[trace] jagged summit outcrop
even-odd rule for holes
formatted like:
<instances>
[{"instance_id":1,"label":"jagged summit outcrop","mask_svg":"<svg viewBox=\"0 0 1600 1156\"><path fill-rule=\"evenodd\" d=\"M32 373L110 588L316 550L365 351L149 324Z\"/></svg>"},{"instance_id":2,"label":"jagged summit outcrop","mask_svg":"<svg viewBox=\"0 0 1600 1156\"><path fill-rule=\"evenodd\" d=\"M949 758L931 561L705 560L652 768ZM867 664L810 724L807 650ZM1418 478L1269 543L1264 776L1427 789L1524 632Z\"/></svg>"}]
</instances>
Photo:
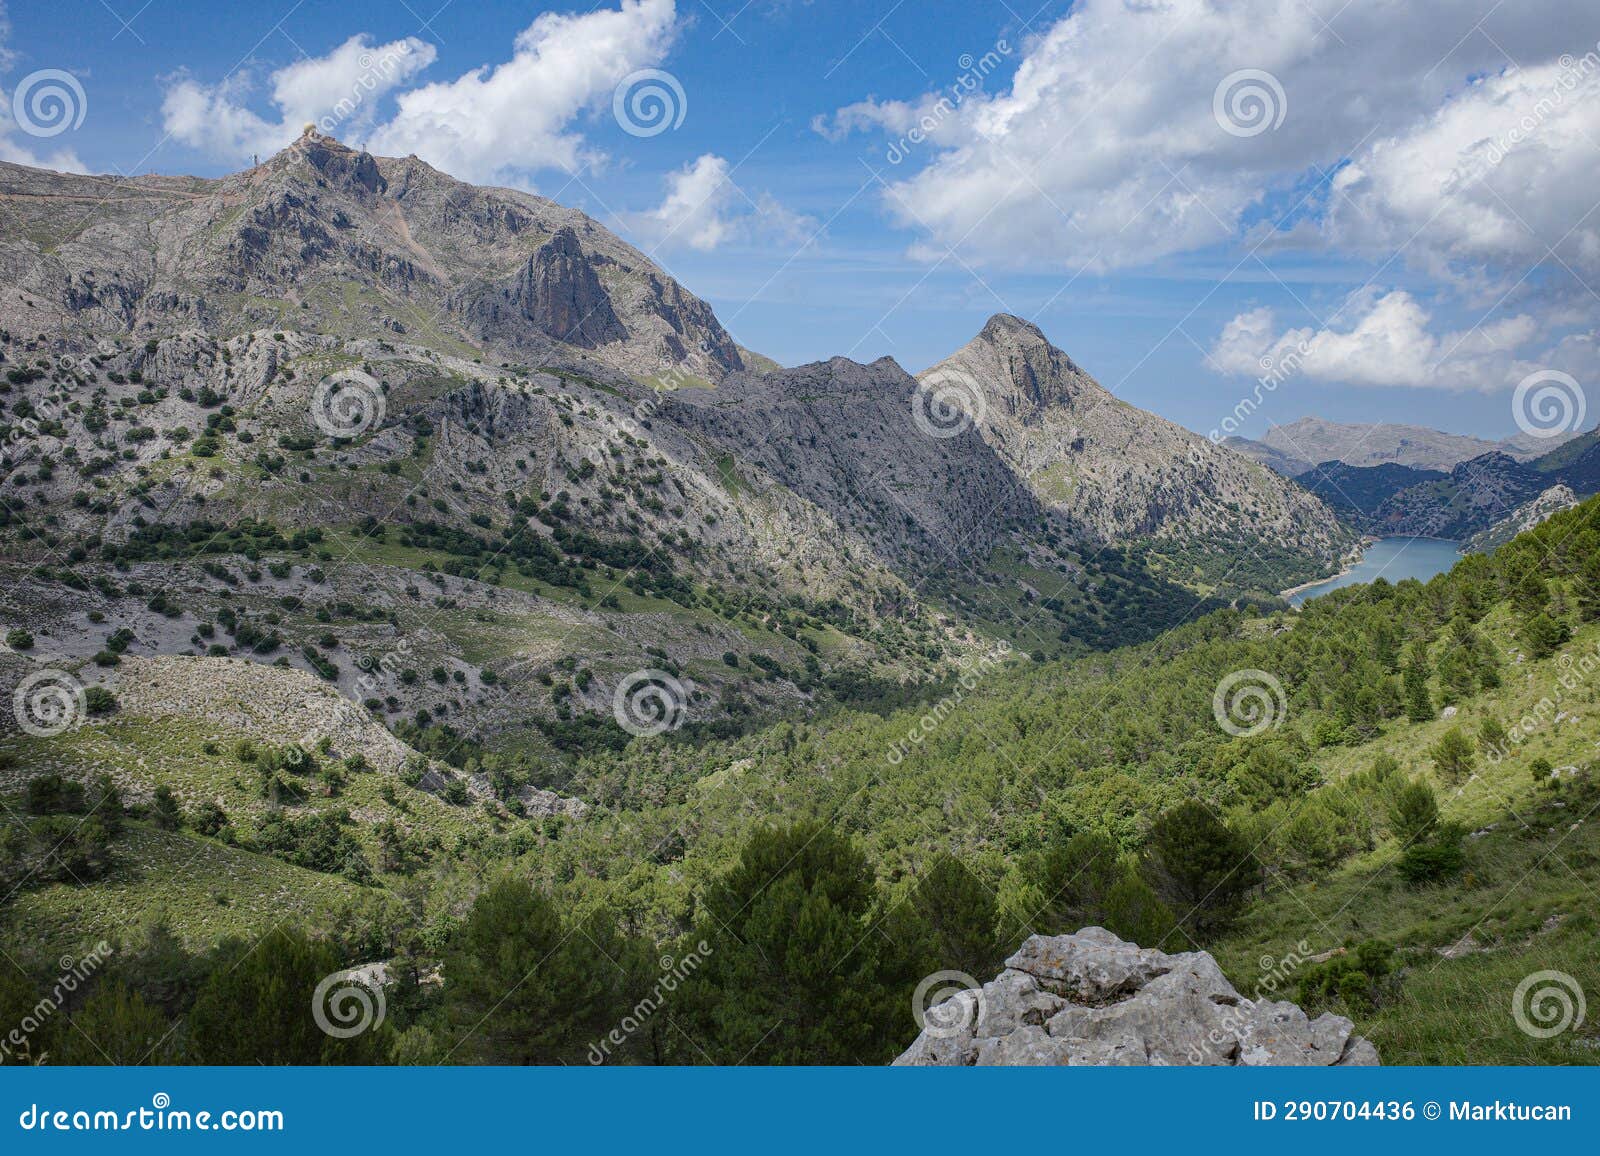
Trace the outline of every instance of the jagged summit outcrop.
<instances>
[{"instance_id":1,"label":"jagged summit outcrop","mask_svg":"<svg viewBox=\"0 0 1600 1156\"><path fill-rule=\"evenodd\" d=\"M1348 545L1351 534L1322 502L1256 464L1170 422L1118 399L1045 337L1037 326L1005 313L990 318L979 334L954 354L918 375L925 388L970 396L969 409L984 440L1027 483L1042 504L1069 518L1084 538L1107 544L1142 536L1241 545L1264 538L1295 551L1332 559Z\"/></svg>"},{"instance_id":2,"label":"jagged summit outcrop","mask_svg":"<svg viewBox=\"0 0 1600 1156\"><path fill-rule=\"evenodd\" d=\"M1030 937L1006 963L1005 971L980 989L962 991L926 1012L924 1030L895 1065L980 1066L1112 1065L1371 1066L1381 1062L1372 1043L1354 1034L1352 1021L1330 1013L1312 1019L1293 1002L1247 999L1230 984L1211 955L1203 951L1170 955L1127 942L1100 927L1087 927L1072 935Z\"/></svg>"},{"instance_id":3,"label":"jagged summit outcrop","mask_svg":"<svg viewBox=\"0 0 1600 1156\"><path fill-rule=\"evenodd\" d=\"M141 340L190 325L224 337L266 328L363 338L383 330L452 354L469 347L488 360L562 366L593 376L646 380L679 374L711 384L745 365L742 355L709 306L679 285L649 258L581 212L515 189L477 187L454 179L414 157L380 158L312 130L259 165L219 179L77 177L9 164L0 165L0 200L17 219L0 242L0 268L7 274L0 296L0 327L24 335L69 331L88 341L131 336Z\"/></svg>"}]
</instances>

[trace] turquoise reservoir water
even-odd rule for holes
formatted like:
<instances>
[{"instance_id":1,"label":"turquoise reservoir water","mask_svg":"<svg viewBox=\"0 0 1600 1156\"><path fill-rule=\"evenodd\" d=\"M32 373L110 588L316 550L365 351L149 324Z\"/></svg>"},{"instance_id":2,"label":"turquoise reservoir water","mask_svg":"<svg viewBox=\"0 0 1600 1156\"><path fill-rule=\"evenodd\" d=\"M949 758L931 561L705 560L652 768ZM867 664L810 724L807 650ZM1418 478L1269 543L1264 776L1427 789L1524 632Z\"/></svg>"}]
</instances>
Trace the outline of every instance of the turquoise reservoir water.
<instances>
[{"instance_id":1,"label":"turquoise reservoir water","mask_svg":"<svg viewBox=\"0 0 1600 1156\"><path fill-rule=\"evenodd\" d=\"M1298 591L1286 598L1295 607L1306 600L1349 585L1371 582L1380 576L1392 583L1413 577L1425 582L1436 575L1451 569L1460 558L1458 542L1431 538L1389 537L1381 539L1368 548L1361 560L1346 573Z\"/></svg>"}]
</instances>

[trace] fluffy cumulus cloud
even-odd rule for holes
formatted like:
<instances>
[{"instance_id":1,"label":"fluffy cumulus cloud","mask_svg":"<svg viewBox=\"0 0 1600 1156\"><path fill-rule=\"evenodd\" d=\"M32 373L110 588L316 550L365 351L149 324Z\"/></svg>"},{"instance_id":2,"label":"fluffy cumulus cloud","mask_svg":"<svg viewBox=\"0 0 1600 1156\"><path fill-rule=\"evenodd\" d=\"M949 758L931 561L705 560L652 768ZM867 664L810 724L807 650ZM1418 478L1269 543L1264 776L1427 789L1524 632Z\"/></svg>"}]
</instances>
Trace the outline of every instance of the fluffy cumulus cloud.
<instances>
[{"instance_id":1,"label":"fluffy cumulus cloud","mask_svg":"<svg viewBox=\"0 0 1600 1156\"><path fill-rule=\"evenodd\" d=\"M624 223L631 231L655 249L683 247L710 251L728 242L761 240L779 243L803 243L814 229L814 222L785 208L769 193L752 196L734 182L727 159L708 153L667 176L664 200L654 209L628 217Z\"/></svg>"},{"instance_id":2,"label":"fluffy cumulus cloud","mask_svg":"<svg viewBox=\"0 0 1600 1156\"><path fill-rule=\"evenodd\" d=\"M375 46L366 35L355 35L323 57L305 59L276 71L270 76L271 98L278 115L269 119L251 110L245 102L253 85L244 73L216 85L205 85L189 77L177 77L168 87L163 102L164 129L176 140L220 158L238 160L253 154L270 154L295 139L309 122L324 132L350 138L358 137L373 124L381 98L410 81L436 59L435 47L414 37Z\"/></svg>"},{"instance_id":3,"label":"fluffy cumulus cloud","mask_svg":"<svg viewBox=\"0 0 1600 1156\"><path fill-rule=\"evenodd\" d=\"M574 171L596 158L572 124L583 112L611 103L618 85L635 72L660 64L672 42L675 25L674 0L623 0L619 8L579 14L543 13L517 37L512 58L491 68L479 68L452 81L430 84L399 95L397 114L372 134L367 146L380 154L414 153L464 180L489 180L509 172L556 168Z\"/></svg>"},{"instance_id":4,"label":"fluffy cumulus cloud","mask_svg":"<svg viewBox=\"0 0 1600 1156\"><path fill-rule=\"evenodd\" d=\"M1435 111L1398 133L1373 139L1334 179L1326 226L1329 239L1348 247L1399 253L1450 279L1482 279L1487 290L1501 293L1532 267L1547 260L1558 270L1587 280L1600 276L1600 215L1595 212L1594 174L1600 170L1600 50L1590 43L1589 51L1476 79Z\"/></svg>"},{"instance_id":5,"label":"fluffy cumulus cloud","mask_svg":"<svg viewBox=\"0 0 1600 1156\"><path fill-rule=\"evenodd\" d=\"M515 180L542 169L575 170L599 158L572 125L583 115L609 103L622 80L661 62L672 42L675 24L674 0L621 0L619 7L577 14L544 12L517 36L509 59L434 83L416 83L419 73L436 60L433 46L414 38L376 46L365 36L355 36L325 56L304 60L274 72L269 79L275 115L265 118L249 106L252 86L247 76L208 86L190 77L174 78L165 94L163 113L167 133L186 144L230 161L284 147L308 123L383 155L415 154L464 180ZM380 105L392 95L394 107L381 116Z\"/></svg>"},{"instance_id":6,"label":"fluffy cumulus cloud","mask_svg":"<svg viewBox=\"0 0 1600 1156\"><path fill-rule=\"evenodd\" d=\"M864 128L883 133L890 161L889 212L921 236L920 251L935 256L954 248L971 263L1070 270L1135 265L1240 237L1259 216L1310 186L1316 238L1391 250L1439 212L1447 226L1412 244L1407 256L1515 260L1497 243L1519 216L1553 244L1574 223L1575 186L1547 198L1573 171L1593 166L1594 74L1582 77L1578 93L1544 112L1539 132L1512 140L1494 183L1462 198L1459 177L1487 146L1470 135L1474 116L1492 108L1508 131L1525 100L1550 87L1563 53L1581 59L1600 33L1591 0L1529 0L1504 8L1489 0L1409 0L1404 4L1349 4L1344 0L1086 0L1023 46L1010 86L953 99L947 90L904 102L871 100L846 107L818 127L832 135ZM1577 234L1561 243L1576 256L1593 243ZM1323 174L1341 169L1336 188L1325 188ZM1495 226L1495 235L1476 237L1483 223Z\"/></svg>"},{"instance_id":7,"label":"fluffy cumulus cloud","mask_svg":"<svg viewBox=\"0 0 1600 1156\"><path fill-rule=\"evenodd\" d=\"M1242 376L1297 375L1349 385L1492 390L1510 387L1533 370L1556 364L1573 366L1592 361L1593 338L1573 337L1565 349L1546 350L1544 357L1530 358L1526 350L1541 335L1541 326L1529 315L1496 316L1455 332L1436 325L1429 311L1407 291L1363 292L1354 295L1323 325L1280 329L1272 309L1262 308L1241 313L1226 325L1208 355L1213 369Z\"/></svg>"}]
</instances>

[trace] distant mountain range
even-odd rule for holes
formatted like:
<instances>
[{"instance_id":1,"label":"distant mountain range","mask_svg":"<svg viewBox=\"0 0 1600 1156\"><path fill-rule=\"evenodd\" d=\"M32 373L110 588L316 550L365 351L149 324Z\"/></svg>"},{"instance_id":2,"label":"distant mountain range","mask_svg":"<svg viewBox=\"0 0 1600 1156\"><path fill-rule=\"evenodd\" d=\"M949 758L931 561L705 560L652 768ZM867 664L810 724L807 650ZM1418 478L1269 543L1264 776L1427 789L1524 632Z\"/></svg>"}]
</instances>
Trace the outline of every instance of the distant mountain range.
<instances>
[{"instance_id":1,"label":"distant mountain range","mask_svg":"<svg viewBox=\"0 0 1600 1156\"><path fill-rule=\"evenodd\" d=\"M1257 441L1234 436L1223 443L1288 477L1296 477L1318 464L1336 461L1351 466L1401 465L1419 469L1446 472L1458 464L1490 452L1500 452L1522 461L1547 453L1572 435L1541 439L1524 433L1497 443L1473 436L1447 433L1418 426L1390 423L1340 423L1306 416L1286 425L1275 425Z\"/></svg>"},{"instance_id":2,"label":"distant mountain range","mask_svg":"<svg viewBox=\"0 0 1600 1156\"><path fill-rule=\"evenodd\" d=\"M1304 418L1284 426L1275 426L1259 441L1231 437L1223 444L1296 481L1366 533L1428 536L1456 539L1479 535L1478 542L1514 536L1513 526L1529 524L1529 517L1518 512L1553 487L1565 488L1543 503L1551 507L1569 490L1577 499L1600 491L1600 431L1543 438L1525 434L1498 442L1400 424L1354 425Z\"/></svg>"}]
</instances>

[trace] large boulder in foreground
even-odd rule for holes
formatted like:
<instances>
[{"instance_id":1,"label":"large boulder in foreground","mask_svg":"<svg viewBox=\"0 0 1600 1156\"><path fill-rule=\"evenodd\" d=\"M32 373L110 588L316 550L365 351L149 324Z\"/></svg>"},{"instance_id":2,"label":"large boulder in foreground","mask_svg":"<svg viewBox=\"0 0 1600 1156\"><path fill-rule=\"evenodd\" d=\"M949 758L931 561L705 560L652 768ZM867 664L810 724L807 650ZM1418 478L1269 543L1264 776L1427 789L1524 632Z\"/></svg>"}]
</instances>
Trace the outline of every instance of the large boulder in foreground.
<instances>
[{"instance_id":1,"label":"large boulder in foreground","mask_svg":"<svg viewBox=\"0 0 1600 1156\"><path fill-rule=\"evenodd\" d=\"M1247 999L1232 987L1209 952L1169 954L1128 943L1102 928L1088 927L1071 936L1030 936L996 979L977 989L963 990L927 1011L922 1033L895 1065L1128 1065L1373 1066L1380 1062L1374 1045L1354 1034L1352 1021L1329 1013L1311 1020L1295 1003Z\"/></svg>"}]
</instances>

